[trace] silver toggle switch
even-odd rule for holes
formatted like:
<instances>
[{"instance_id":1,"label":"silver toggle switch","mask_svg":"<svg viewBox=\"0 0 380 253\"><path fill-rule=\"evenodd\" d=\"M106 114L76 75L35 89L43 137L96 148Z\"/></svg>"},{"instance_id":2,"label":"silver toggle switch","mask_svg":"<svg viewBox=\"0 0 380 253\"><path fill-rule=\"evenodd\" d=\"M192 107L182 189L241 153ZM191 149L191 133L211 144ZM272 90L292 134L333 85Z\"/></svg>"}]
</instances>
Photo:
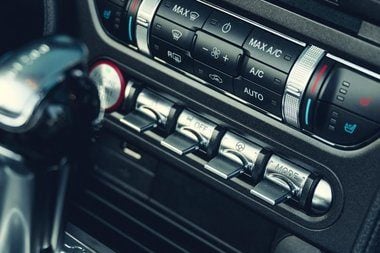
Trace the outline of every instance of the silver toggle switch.
<instances>
[{"instance_id":1,"label":"silver toggle switch","mask_svg":"<svg viewBox=\"0 0 380 253\"><path fill-rule=\"evenodd\" d=\"M217 125L185 109L180 115L178 119L175 132L171 135L161 141L161 145L180 155L184 155L200 149L206 152L212 138Z\"/></svg>"},{"instance_id":2,"label":"silver toggle switch","mask_svg":"<svg viewBox=\"0 0 380 253\"><path fill-rule=\"evenodd\" d=\"M261 198L263 200L272 205L276 205L290 198L294 198L296 200L300 200L304 187L311 173L300 167L276 155L272 155L267 164L265 171L263 180L254 187L250 192L257 197Z\"/></svg>"},{"instance_id":3,"label":"silver toggle switch","mask_svg":"<svg viewBox=\"0 0 380 253\"><path fill-rule=\"evenodd\" d=\"M135 110L128 114L123 118L119 121L128 126L138 132L144 132L160 126L164 128L166 127L172 108L173 110L174 103L146 89L141 91L136 100Z\"/></svg>"},{"instance_id":4,"label":"silver toggle switch","mask_svg":"<svg viewBox=\"0 0 380 253\"><path fill-rule=\"evenodd\" d=\"M328 211L332 202L332 190L330 185L326 180L315 177L308 171L276 155L272 155L267 164L264 174L263 180L254 187L250 192L257 197L272 205L276 205L285 201L290 198L293 199L299 203L304 199L310 199L312 203L304 203L304 208L310 205L310 210L314 213L320 214ZM315 184L315 188L311 187Z\"/></svg>"},{"instance_id":5,"label":"silver toggle switch","mask_svg":"<svg viewBox=\"0 0 380 253\"><path fill-rule=\"evenodd\" d=\"M227 132L222 139L217 156L203 167L208 170L225 179L229 179L238 175L243 172L247 172L251 174L255 167L256 161L262 148L239 136L230 132Z\"/></svg>"},{"instance_id":6,"label":"silver toggle switch","mask_svg":"<svg viewBox=\"0 0 380 253\"><path fill-rule=\"evenodd\" d=\"M272 155L267 164L264 175L264 179L251 190L252 194L262 199L271 205L275 205L284 201L289 198L293 198L296 200L300 199L305 185L311 173L296 165L276 155ZM282 187L282 191L278 190Z\"/></svg>"}]
</instances>

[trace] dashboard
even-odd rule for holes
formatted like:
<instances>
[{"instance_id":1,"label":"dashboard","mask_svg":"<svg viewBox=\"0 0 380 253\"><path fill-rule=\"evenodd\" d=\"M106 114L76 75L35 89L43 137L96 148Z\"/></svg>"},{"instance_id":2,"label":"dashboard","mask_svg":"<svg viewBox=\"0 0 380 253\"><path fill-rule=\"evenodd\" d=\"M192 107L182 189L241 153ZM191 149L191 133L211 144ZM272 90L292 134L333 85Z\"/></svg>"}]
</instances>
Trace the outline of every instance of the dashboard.
<instances>
[{"instance_id":1,"label":"dashboard","mask_svg":"<svg viewBox=\"0 0 380 253\"><path fill-rule=\"evenodd\" d=\"M83 41L89 48L88 73L93 82L104 89L100 94L104 99L105 120L103 128L93 140L90 154L85 155L80 169L74 171L69 193L67 216L71 226L84 231L92 237L87 240L89 253L94 239L116 252L252 252L259 253L338 252L380 252L379 218L380 214L380 139L380 38L379 1L321 0L214 0L71 0L53 6L59 14L49 17L57 20L57 26L46 28L44 34L66 33Z\"/></svg>"}]
</instances>

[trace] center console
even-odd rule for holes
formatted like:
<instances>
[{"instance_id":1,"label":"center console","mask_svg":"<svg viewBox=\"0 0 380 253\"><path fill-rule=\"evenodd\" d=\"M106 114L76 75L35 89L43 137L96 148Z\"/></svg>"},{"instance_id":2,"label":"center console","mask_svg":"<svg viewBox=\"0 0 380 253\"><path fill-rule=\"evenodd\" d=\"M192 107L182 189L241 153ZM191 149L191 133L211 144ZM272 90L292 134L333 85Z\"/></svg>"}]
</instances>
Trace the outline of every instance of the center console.
<instances>
[{"instance_id":1,"label":"center console","mask_svg":"<svg viewBox=\"0 0 380 253\"><path fill-rule=\"evenodd\" d=\"M243 4L225 4L226 9L217 1L151 0L86 0L76 4L78 9L85 10L79 24L80 36L89 45L92 58L90 76L100 86L105 87L106 130L99 137L92 154L96 165L82 195L78 196L73 206L74 224L82 223L90 229L90 223L99 222L99 230L103 229L117 239L105 236L105 244L119 244L128 237L128 245L138 252L147 252L151 249L165 249L169 252L196 252L193 245L200 245L197 252L270 252L279 236L278 229L291 233L326 252L349 252L354 246L378 187L378 161L380 117L379 109L380 84L379 63L375 58L364 62L362 55L356 57L331 44L319 41L299 31L294 32L280 25L248 13ZM380 49L369 42L360 42L355 38L347 38L354 46L365 43L378 54ZM273 11L287 15L287 10L273 5ZM303 20L296 13L286 18ZM162 231L162 226L167 226L177 232ZM327 242L334 236L338 242L332 245ZM229 231L220 231L225 223ZM143 233L142 242L136 240Z\"/></svg>"}]
</instances>

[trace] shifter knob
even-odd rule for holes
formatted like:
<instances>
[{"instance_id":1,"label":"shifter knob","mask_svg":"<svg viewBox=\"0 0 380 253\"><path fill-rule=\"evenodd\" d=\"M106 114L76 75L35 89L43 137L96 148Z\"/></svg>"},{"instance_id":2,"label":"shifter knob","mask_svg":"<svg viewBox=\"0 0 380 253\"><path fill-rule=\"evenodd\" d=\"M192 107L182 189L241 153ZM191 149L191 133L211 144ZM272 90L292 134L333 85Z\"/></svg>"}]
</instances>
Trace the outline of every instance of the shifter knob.
<instances>
[{"instance_id":1,"label":"shifter knob","mask_svg":"<svg viewBox=\"0 0 380 253\"><path fill-rule=\"evenodd\" d=\"M40 40L7 55L0 60L0 198L0 253L23 253L60 252L60 238L63 233L62 216L65 192L67 184L69 169L89 141L94 122L97 122L100 111L100 101L97 88L87 76L86 67L88 52L84 45L66 36L56 36Z\"/></svg>"},{"instance_id":2,"label":"shifter knob","mask_svg":"<svg viewBox=\"0 0 380 253\"><path fill-rule=\"evenodd\" d=\"M31 44L15 52L5 56L0 62L0 132L3 136L2 144L9 147L15 152L33 159L30 155L41 154L45 160L47 156L53 157L62 156L62 152L68 151L67 146L72 144L68 140L75 140L73 134L81 135L86 133L85 128L91 127L91 122L96 119L99 112L100 103L96 88L86 76L85 69L88 52L84 45L66 36L57 36L48 38ZM74 132L73 127L77 128Z\"/></svg>"}]
</instances>

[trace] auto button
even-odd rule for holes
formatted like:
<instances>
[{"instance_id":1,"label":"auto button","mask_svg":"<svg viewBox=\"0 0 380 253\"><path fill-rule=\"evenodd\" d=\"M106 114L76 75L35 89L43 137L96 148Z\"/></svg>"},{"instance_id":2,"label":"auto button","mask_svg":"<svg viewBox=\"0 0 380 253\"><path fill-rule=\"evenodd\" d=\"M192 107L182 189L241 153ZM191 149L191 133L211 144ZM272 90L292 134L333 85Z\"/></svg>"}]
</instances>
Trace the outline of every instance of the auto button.
<instances>
[{"instance_id":1,"label":"auto button","mask_svg":"<svg viewBox=\"0 0 380 253\"><path fill-rule=\"evenodd\" d=\"M235 79L234 84L234 94L240 98L262 109L279 118L283 117L282 116L282 96L269 90L258 85L243 78L239 79Z\"/></svg>"}]
</instances>

